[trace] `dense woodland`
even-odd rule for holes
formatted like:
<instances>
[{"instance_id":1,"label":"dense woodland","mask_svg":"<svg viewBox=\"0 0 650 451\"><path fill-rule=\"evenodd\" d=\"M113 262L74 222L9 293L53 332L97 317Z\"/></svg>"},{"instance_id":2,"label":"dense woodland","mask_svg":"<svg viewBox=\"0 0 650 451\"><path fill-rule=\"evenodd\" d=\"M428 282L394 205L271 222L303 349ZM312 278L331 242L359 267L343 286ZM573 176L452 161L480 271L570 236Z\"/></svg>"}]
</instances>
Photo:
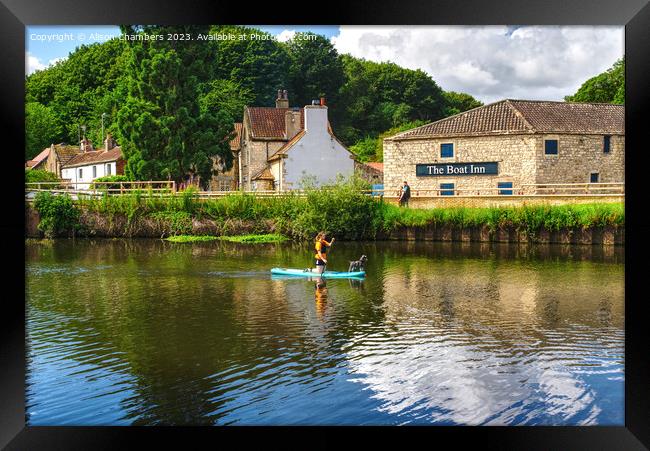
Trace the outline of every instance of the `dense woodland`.
<instances>
[{"instance_id":1,"label":"dense woodland","mask_svg":"<svg viewBox=\"0 0 650 451\"><path fill-rule=\"evenodd\" d=\"M444 91L424 71L405 69L393 63L377 63L338 53L327 38L316 35L307 40L302 33L289 42L279 42L260 30L238 26L186 26L182 27L122 26L125 34L189 33L193 36L226 33L266 36L270 39L180 41L158 40L111 40L104 43L80 46L65 60L28 76L26 82L26 158L30 159L52 143L77 143L83 133L97 146L101 143L103 114L105 132L110 131L121 145L127 160L126 175L136 179L180 179L191 172L207 180L213 169L209 156L218 155L230 164L232 156L227 143L233 132L233 123L242 120L244 105L274 106L277 89L288 89L291 106L303 106L324 95L330 108L330 121L335 133L363 161L382 161L381 137L483 105L468 94ZM585 83L570 101L622 101L621 60L609 71ZM613 89L616 96L603 100Z\"/></svg>"}]
</instances>

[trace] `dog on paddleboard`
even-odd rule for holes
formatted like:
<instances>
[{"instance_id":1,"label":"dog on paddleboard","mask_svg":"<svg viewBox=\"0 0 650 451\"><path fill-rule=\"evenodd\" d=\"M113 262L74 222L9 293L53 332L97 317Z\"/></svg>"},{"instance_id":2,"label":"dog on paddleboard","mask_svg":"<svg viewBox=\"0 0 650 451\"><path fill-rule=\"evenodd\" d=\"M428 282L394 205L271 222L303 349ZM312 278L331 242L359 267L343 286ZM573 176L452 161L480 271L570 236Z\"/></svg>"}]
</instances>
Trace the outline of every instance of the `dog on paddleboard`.
<instances>
[{"instance_id":1,"label":"dog on paddleboard","mask_svg":"<svg viewBox=\"0 0 650 451\"><path fill-rule=\"evenodd\" d=\"M365 264L367 260L367 259L366 255L362 255L359 260L355 261L351 261L349 267L348 272L352 272L365 271Z\"/></svg>"}]
</instances>

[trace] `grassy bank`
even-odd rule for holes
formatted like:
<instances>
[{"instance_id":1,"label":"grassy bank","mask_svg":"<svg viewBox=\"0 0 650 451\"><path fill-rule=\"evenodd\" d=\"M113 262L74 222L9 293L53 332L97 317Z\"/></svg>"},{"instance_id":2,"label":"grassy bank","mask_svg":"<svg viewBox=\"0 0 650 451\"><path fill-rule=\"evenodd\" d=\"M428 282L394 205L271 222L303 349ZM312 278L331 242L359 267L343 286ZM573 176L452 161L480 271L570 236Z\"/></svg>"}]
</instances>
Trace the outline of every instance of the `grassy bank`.
<instances>
[{"instance_id":1,"label":"grassy bank","mask_svg":"<svg viewBox=\"0 0 650 451\"><path fill-rule=\"evenodd\" d=\"M279 234L249 234L247 235L223 236L217 237L218 239L228 241L242 243L273 243L285 241L289 238Z\"/></svg>"},{"instance_id":2,"label":"grassy bank","mask_svg":"<svg viewBox=\"0 0 650 451\"><path fill-rule=\"evenodd\" d=\"M187 191L172 198L156 198L137 193L80 200L74 203L55 199L47 193L39 194L35 205L41 216L42 230L50 226L52 236L73 232L83 235L104 229L104 235L125 236L215 235L220 236L273 234L286 236L295 239L310 239L321 229L340 239L379 239L395 230L405 227L487 228L491 232L507 229L527 232L532 238L541 230L551 231L596 228L619 228L625 226L624 204L582 204L555 206L534 206L487 208L448 208L426 209L403 208L376 200L360 193L355 181L333 187L307 190L305 197L289 194L277 197L259 198L252 195L239 193L218 199L198 200L193 192Z\"/></svg>"}]
</instances>

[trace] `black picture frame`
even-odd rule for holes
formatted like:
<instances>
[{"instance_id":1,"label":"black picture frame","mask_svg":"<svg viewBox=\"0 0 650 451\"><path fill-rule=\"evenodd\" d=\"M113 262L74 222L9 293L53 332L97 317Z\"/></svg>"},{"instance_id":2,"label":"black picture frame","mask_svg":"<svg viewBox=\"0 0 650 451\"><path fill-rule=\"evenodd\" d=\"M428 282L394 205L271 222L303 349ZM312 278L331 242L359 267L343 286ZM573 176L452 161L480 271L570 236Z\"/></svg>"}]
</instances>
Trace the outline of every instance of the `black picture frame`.
<instances>
[{"instance_id":1,"label":"black picture frame","mask_svg":"<svg viewBox=\"0 0 650 451\"><path fill-rule=\"evenodd\" d=\"M646 0L538 0L525 2L510 0L437 1L405 0L389 3L335 0L325 3L254 3L199 0L194 2L146 1L53 0L49 1L0 0L0 62L0 101L2 116L2 145L8 166L5 179L5 206L8 210L0 224L8 254L5 259L3 307L0 350L0 446L10 449L122 449L161 444L186 448L195 440L206 440L210 447L224 446L229 438L241 445L252 444L285 448L375 446L390 443L406 446L420 439L428 447L443 446L442 440L452 441L444 446L534 450L569 449L647 449L650 445L650 392L646 385L650 378L647 347L648 335L647 317L642 312L645 301L643 285L647 273L642 260L648 251L647 234L650 230L650 221L644 217L644 196L648 149L641 139L648 124L650 53L645 47L650 41L650 6ZM25 25L70 24L117 24L122 23L168 24L181 23L290 24L423 25L625 25L626 83L626 200L625 409L625 427L467 427L365 428L265 427L197 428L25 427L25 316L24 291L24 218L23 213Z\"/></svg>"}]
</instances>

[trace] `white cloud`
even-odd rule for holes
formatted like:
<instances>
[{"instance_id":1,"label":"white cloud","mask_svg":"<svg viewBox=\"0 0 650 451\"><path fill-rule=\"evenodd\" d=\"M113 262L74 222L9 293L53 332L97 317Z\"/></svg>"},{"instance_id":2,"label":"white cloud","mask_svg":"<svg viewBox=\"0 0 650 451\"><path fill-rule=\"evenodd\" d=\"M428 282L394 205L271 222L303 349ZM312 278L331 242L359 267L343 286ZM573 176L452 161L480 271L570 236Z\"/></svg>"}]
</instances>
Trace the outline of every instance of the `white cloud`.
<instances>
[{"instance_id":1,"label":"white cloud","mask_svg":"<svg viewBox=\"0 0 650 451\"><path fill-rule=\"evenodd\" d=\"M43 63L38 57L34 56L27 52L26 55L26 73L29 75L36 71L45 69L59 62L67 59L67 57L58 57L50 60L46 63Z\"/></svg>"},{"instance_id":2,"label":"white cloud","mask_svg":"<svg viewBox=\"0 0 650 451\"><path fill-rule=\"evenodd\" d=\"M610 67L624 52L623 27L585 27L532 26L515 28L503 26L470 27L458 26L367 27L341 26L339 34L330 40L339 52L376 61L390 61L411 69L423 69L444 89L469 93L486 103L506 98L561 100L566 95L573 94L584 81Z\"/></svg>"},{"instance_id":3,"label":"white cloud","mask_svg":"<svg viewBox=\"0 0 650 451\"><path fill-rule=\"evenodd\" d=\"M27 53L26 56L26 70L27 74L30 74L38 70L42 70L46 67L38 58Z\"/></svg>"},{"instance_id":4,"label":"white cloud","mask_svg":"<svg viewBox=\"0 0 650 451\"><path fill-rule=\"evenodd\" d=\"M286 42L292 39L296 35L296 31L294 30L283 30L282 32L277 35L276 34L276 39L281 42Z\"/></svg>"}]
</instances>

